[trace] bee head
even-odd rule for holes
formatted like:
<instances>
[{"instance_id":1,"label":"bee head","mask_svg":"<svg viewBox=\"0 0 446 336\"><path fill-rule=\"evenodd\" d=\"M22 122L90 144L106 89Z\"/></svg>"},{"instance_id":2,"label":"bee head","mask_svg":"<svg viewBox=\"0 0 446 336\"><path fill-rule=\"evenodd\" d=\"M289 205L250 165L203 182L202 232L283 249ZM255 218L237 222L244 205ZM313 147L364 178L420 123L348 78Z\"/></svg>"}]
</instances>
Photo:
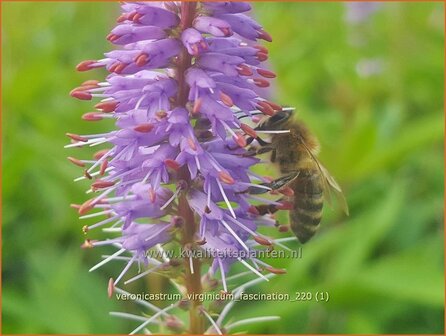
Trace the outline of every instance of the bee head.
<instances>
[{"instance_id":1,"label":"bee head","mask_svg":"<svg viewBox=\"0 0 446 336\"><path fill-rule=\"evenodd\" d=\"M258 130L281 130L287 128L285 126L288 121L292 115L292 114L294 110L293 108L285 108L272 115L274 116L269 117L257 127L255 128Z\"/></svg>"}]
</instances>

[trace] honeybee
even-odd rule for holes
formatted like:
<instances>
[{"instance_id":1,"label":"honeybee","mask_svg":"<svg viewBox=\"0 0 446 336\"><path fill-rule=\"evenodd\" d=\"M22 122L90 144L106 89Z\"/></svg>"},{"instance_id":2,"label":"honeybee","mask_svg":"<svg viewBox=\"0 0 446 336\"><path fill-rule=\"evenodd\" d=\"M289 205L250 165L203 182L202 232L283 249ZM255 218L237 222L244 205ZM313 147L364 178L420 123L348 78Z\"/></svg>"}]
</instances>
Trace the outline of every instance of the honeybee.
<instances>
[{"instance_id":1,"label":"honeybee","mask_svg":"<svg viewBox=\"0 0 446 336\"><path fill-rule=\"evenodd\" d=\"M259 124L254 130L259 131L277 131L271 135L271 143L266 142L259 137L255 138L262 148L256 150L256 154L271 152L271 162L277 164L282 175L279 179L263 184L274 190L278 190L287 186L293 190L293 195L288 197L288 201L291 201L292 205L289 215L291 229L301 243L305 243L313 237L320 225L324 200L330 203L332 193L336 195L344 212L348 215L348 206L339 185L317 158L319 151L319 143L317 139L308 129L302 121L296 121L292 119L293 108L283 109ZM261 193L260 188L253 187L250 193ZM278 210L271 206L267 208L270 213ZM250 142L255 139L251 138Z\"/></svg>"}]
</instances>

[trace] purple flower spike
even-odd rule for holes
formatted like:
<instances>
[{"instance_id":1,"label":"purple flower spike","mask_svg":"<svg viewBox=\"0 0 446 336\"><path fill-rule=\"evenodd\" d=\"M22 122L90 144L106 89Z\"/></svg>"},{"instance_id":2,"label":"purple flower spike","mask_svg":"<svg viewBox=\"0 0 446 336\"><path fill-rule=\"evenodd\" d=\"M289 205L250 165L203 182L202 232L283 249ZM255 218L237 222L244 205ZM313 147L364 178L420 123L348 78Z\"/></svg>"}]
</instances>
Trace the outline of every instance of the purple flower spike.
<instances>
[{"instance_id":1,"label":"purple flower spike","mask_svg":"<svg viewBox=\"0 0 446 336\"><path fill-rule=\"evenodd\" d=\"M259 247L272 248L273 240L257 233L258 226L274 227L275 219L261 209L287 209L290 205L248 193L253 188L271 190L263 184L267 179L254 173L251 169L261 161L245 146L258 135L254 129L260 115L272 115L282 107L266 100L258 94L260 88L267 87L274 73L261 66L268 57L268 49L245 40L272 40L261 26L243 13L250 9L249 4L241 2L136 2L124 4L116 26L106 38L121 48L105 53L105 58L81 62L77 67L80 72L103 67L110 73L104 81L88 80L70 92L71 96L83 100L99 100L95 106L98 111L85 113L82 118L87 121L114 120L114 129L104 133L80 135L67 133L72 142L65 147L99 147L92 159L82 160L70 157L70 161L84 170L76 181L89 180L91 198L82 204L74 205L82 219L103 218L83 227L84 233L93 234L92 229L101 228L115 236L104 240L87 239L83 247L113 246L119 250L92 267L92 271L113 260L127 260L121 272L109 284L109 294L115 290L114 286L130 272L137 263L149 268L124 283L130 282L160 268L173 282L179 277L186 285L184 292L203 287L201 281L209 280L219 272L219 282L225 291L229 291L226 276L234 263L239 263L263 280L267 279L260 270L275 270L258 259L255 253ZM198 258L187 256L173 269L174 262L165 253L175 251L179 243L181 250L201 250L213 253L213 265L204 271L205 264ZM190 309L199 311L202 302L194 301ZM205 331L191 325L190 333L201 334ZM158 255L150 255L148 251L164 252ZM143 324L133 332L144 329ZM165 313L166 309L155 314Z\"/></svg>"}]
</instances>

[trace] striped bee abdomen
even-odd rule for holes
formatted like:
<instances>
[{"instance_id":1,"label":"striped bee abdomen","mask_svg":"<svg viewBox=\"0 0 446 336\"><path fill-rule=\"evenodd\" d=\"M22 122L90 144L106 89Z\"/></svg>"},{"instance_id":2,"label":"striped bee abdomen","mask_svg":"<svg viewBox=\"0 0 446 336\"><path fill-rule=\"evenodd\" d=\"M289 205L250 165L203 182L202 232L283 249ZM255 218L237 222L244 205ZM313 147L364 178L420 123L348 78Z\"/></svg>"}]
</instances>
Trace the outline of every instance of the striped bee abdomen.
<instances>
[{"instance_id":1,"label":"striped bee abdomen","mask_svg":"<svg viewBox=\"0 0 446 336\"><path fill-rule=\"evenodd\" d=\"M304 243L311 239L318 229L322 217L323 199L323 191L322 176L318 170L307 169L309 170L301 170L298 176L293 182L291 186L294 192L294 207L290 214L290 226L292 230L301 243Z\"/></svg>"}]
</instances>

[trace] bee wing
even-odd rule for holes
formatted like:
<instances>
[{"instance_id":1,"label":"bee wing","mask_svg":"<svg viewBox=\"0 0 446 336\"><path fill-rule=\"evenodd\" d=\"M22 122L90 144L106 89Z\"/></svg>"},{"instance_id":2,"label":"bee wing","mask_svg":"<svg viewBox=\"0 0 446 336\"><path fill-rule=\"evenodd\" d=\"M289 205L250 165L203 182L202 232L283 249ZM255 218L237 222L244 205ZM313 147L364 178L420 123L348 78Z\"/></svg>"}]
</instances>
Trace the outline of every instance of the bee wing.
<instances>
[{"instance_id":1,"label":"bee wing","mask_svg":"<svg viewBox=\"0 0 446 336\"><path fill-rule=\"evenodd\" d=\"M314 161L323 177L324 196L330 206L332 205L332 192L333 192L338 201L341 208L347 216L349 215L349 211L347 202L341 188L335 179L330 174L328 171L312 153L305 143L301 137L300 139L302 144L310 156Z\"/></svg>"},{"instance_id":2,"label":"bee wing","mask_svg":"<svg viewBox=\"0 0 446 336\"><path fill-rule=\"evenodd\" d=\"M349 211L347 202L341 188L334 178L330 175L327 169L316 159L317 164L320 170L324 177L324 194L331 203L331 199L332 191L335 196L341 208L347 216L349 215Z\"/></svg>"}]
</instances>

